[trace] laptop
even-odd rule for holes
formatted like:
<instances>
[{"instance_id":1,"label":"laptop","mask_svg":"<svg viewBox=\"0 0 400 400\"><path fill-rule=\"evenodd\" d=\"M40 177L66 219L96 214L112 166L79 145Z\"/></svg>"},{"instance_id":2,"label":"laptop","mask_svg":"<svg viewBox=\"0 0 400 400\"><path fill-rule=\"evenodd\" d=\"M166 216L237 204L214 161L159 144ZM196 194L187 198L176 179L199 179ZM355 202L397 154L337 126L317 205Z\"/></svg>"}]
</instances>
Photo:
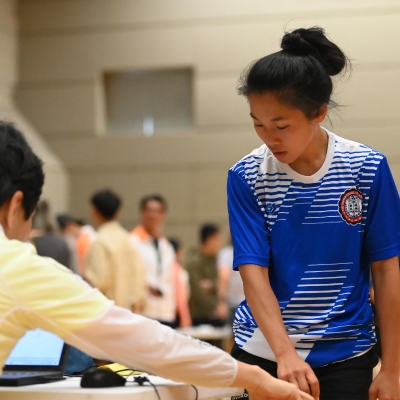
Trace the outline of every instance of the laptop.
<instances>
[{"instance_id":1,"label":"laptop","mask_svg":"<svg viewBox=\"0 0 400 400\"><path fill-rule=\"evenodd\" d=\"M63 379L63 377L68 359L69 347L64 341L54 334L40 329L36 329L28 332L20 339L12 351L5 363L2 375L0 375L0 386L20 386L44 383Z\"/></svg>"}]
</instances>

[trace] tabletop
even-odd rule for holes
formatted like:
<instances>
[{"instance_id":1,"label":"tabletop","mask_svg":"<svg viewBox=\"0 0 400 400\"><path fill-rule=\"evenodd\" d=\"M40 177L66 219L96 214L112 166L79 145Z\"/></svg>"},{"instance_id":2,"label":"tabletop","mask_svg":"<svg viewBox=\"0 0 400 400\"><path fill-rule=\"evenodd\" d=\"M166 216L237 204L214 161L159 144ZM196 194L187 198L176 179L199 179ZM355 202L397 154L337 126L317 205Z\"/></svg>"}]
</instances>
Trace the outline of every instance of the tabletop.
<instances>
[{"instance_id":1,"label":"tabletop","mask_svg":"<svg viewBox=\"0 0 400 400\"><path fill-rule=\"evenodd\" d=\"M147 384L140 386L133 382L127 382L127 385L123 387L105 388L91 388L89 389L80 387L80 378L67 378L64 380L51 383L17 387L0 387L0 400L157 400L157 396L152 386ZM153 376L149 376L150 381L157 387L161 400L196 400L196 395L195 389L189 385L172 381L162 378ZM198 391L198 400L211 400L238 395L243 393L243 389L235 388L213 388L197 387Z\"/></svg>"}]
</instances>

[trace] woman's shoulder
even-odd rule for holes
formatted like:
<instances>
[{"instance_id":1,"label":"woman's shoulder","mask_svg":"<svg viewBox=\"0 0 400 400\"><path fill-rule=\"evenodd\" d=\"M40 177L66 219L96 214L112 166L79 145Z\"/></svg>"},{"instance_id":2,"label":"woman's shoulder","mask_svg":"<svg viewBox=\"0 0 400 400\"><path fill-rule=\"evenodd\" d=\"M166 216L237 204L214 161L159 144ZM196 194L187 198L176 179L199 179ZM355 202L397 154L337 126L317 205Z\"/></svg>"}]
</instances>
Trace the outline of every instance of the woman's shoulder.
<instances>
[{"instance_id":1,"label":"woman's shoulder","mask_svg":"<svg viewBox=\"0 0 400 400\"><path fill-rule=\"evenodd\" d=\"M263 145L255 149L251 152L243 157L233 165L229 170L233 171L240 174L238 175L245 175L249 171L255 171L261 167L265 162L272 154L264 143Z\"/></svg>"},{"instance_id":2,"label":"woman's shoulder","mask_svg":"<svg viewBox=\"0 0 400 400\"><path fill-rule=\"evenodd\" d=\"M328 133L334 136L335 140L335 152L337 156L343 155L344 156L352 156L363 157L365 158L369 156L375 156L379 158L383 158L384 156L382 153L373 148L369 146L356 141L351 140L337 135L331 132Z\"/></svg>"}]
</instances>

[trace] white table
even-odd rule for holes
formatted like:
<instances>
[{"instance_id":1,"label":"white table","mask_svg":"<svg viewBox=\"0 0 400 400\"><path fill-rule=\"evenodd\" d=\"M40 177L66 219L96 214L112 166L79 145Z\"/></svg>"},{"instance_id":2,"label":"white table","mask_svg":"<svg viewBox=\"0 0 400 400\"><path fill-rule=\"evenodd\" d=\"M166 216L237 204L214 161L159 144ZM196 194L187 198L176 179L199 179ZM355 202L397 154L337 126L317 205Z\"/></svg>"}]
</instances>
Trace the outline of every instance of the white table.
<instances>
[{"instance_id":1,"label":"white table","mask_svg":"<svg viewBox=\"0 0 400 400\"><path fill-rule=\"evenodd\" d=\"M66 380L57 382L37 385L25 386L16 388L8 387L0 387L0 400L158 400L152 386L139 386L135 383L129 382L123 387L92 389L85 389L80 387L80 378L67 378ZM175 382L158 377L152 376L148 377L157 387L161 400L195 400L196 397L194 388L189 385ZM243 389L233 388L212 388L197 387L198 391L198 400L211 400L238 395L243 393Z\"/></svg>"},{"instance_id":2,"label":"white table","mask_svg":"<svg viewBox=\"0 0 400 400\"><path fill-rule=\"evenodd\" d=\"M214 327L210 325L201 325L192 327L184 328L179 328L179 331L195 338L202 340L225 340L231 338L233 334L232 331L232 327L228 325L221 327Z\"/></svg>"},{"instance_id":3,"label":"white table","mask_svg":"<svg viewBox=\"0 0 400 400\"><path fill-rule=\"evenodd\" d=\"M206 341L224 350L229 352L231 350L229 344L231 339L233 335L232 331L232 327L228 325L221 327L214 327L210 325L202 325L198 326L184 328L180 328L179 331L200 340Z\"/></svg>"}]
</instances>

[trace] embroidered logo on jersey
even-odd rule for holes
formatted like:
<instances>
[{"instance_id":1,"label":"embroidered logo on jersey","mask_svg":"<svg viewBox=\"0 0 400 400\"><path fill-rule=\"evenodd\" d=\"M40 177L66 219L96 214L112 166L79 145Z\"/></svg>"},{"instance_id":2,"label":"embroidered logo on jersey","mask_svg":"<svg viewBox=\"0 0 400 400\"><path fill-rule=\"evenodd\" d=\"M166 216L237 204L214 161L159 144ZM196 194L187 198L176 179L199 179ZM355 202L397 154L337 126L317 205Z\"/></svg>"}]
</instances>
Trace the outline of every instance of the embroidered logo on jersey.
<instances>
[{"instance_id":1,"label":"embroidered logo on jersey","mask_svg":"<svg viewBox=\"0 0 400 400\"><path fill-rule=\"evenodd\" d=\"M363 196L361 192L354 188L353 189L349 189L344 192L341 196L338 204L339 206L339 211L343 219L348 223L354 225L361 222L362 218L362 212Z\"/></svg>"},{"instance_id":2,"label":"embroidered logo on jersey","mask_svg":"<svg viewBox=\"0 0 400 400\"><path fill-rule=\"evenodd\" d=\"M266 205L266 210L268 215L271 215L275 213L276 209L277 208L275 204L272 204L270 203Z\"/></svg>"}]
</instances>

